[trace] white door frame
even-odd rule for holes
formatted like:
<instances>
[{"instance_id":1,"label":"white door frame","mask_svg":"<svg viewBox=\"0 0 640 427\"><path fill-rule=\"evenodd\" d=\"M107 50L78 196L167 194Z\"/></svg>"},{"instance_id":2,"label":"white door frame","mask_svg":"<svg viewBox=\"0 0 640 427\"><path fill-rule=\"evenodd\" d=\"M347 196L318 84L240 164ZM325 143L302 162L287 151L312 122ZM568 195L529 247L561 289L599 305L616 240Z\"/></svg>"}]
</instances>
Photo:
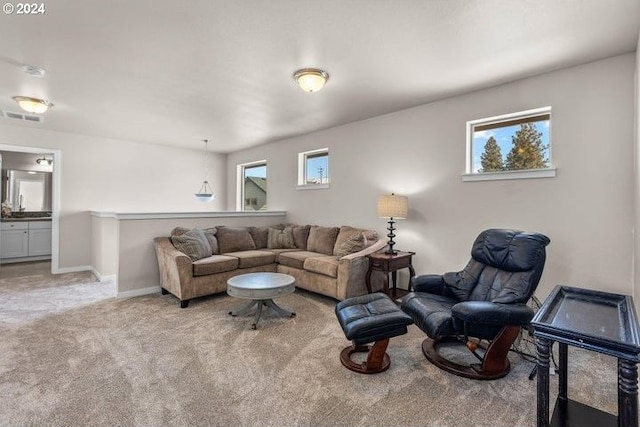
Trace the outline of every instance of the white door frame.
<instances>
[{"instance_id":1,"label":"white door frame","mask_svg":"<svg viewBox=\"0 0 640 427\"><path fill-rule=\"evenodd\" d=\"M52 241L51 270L52 274L56 274L61 273L59 266L59 222L60 202L61 172L61 160L62 154L60 149L56 149L41 147L32 147L28 146L0 144L0 151L6 151L49 155L53 157L52 188Z\"/></svg>"}]
</instances>

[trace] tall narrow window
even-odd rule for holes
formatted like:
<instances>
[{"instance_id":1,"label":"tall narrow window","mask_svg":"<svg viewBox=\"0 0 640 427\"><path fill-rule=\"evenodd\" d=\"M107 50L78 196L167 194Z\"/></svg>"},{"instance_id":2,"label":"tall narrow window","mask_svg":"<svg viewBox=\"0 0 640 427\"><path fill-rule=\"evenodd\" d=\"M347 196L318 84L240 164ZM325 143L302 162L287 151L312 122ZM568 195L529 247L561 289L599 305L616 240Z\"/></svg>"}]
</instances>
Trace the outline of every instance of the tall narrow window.
<instances>
[{"instance_id":1,"label":"tall narrow window","mask_svg":"<svg viewBox=\"0 0 640 427\"><path fill-rule=\"evenodd\" d=\"M267 210L267 162L264 160L261 161L238 165L238 209L244 211Z\"/></svg>"},{"instance_id":2,"label":"tall narrow window","mask_svg":"<svg viewBox=\"0 0 640 427\"><path fill-rule=\"evenodd\" d=\"M462 180L531 178L555 176L555 170L552 166L551 157L551 107L542 108L467 122L467 168Z\"/></svg>"},{"instance_id":3,"label":"tall narrow window","mask_svg":"<svg viewBox=\"0 0 640 427\"><path fill-rule=\"evenodd\" d=\"M329 173L329 156L328 147L320 149L299 153L298 158L298 188L328 188L330 182Z\"/></svg>"}]
</instances>

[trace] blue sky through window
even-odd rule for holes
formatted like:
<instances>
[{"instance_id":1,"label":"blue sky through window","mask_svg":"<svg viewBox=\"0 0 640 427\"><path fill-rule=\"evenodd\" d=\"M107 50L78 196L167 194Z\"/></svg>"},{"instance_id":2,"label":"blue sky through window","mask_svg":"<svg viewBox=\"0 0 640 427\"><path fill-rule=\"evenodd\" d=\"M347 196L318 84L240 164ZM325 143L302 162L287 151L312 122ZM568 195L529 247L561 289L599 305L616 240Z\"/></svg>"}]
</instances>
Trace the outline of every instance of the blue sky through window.
<instances>
[{"instance_id":1,"label":"blue sky through window","mask_svg":"<svg viewBox=\"0 0 640 427\"><path fill-rule=\"evenodd\" d=\"M253 177L266 178L266 172L267 168L266 165L260 165L262 166L246 167L244 169L245 177Z\"/></svg>"},{"instance_id":2,"label":"blue sky through window","mask_svg":"<svg viewBox=\"0 0 640 427\"><path fill-rule=\"evenodd\" d=\"M322 172L322 182L327 182L328 174L328 155L322 155L324 156L311 157L307 157L307 163L306 167L307 181L320 181L320 175Z\"/></svg>"},{"instance_id":3,"label":"blue sky through window","mask_svg":"<svg viewBox=\"0 0 640 427\"><path fill-rule=\"evenodd\" d=\"M484 151L485 143L493 136L501 150L503 160L505 160L513 145L512 140L512 136L520 129L520 125L514 125L505 127L498 128L474 132L472 150L473 159L472 172L477 173L481 167L481 156ZM548 148L545 151L545 157L549 159L549 120L543 120L545 121L535 122L534 125L538 132L542 133L541 139L543 144Z\"/></svg>"}]
</instances>

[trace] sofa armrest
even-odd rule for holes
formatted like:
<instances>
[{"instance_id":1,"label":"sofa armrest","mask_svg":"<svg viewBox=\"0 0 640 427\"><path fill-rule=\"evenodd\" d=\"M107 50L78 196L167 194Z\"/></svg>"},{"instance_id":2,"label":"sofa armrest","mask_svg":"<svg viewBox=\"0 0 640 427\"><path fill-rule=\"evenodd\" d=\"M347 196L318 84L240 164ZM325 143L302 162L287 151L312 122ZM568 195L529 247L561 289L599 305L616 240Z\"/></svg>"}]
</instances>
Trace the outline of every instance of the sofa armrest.
<instances>
[{"instance_id":1,"label":"sofa armrest","mask_svg":"<svg viewBox=\"0 0 640 427\"><path fill-rule=\"evenodd\" d=\"M351 260L359 257L363 257L372 253L378 252L380 250L386 247L387 243L384 239L380 239L370 246L360 251L340 257L342 261L344 259Z\"/></svg>"},{"instance_id":2,"label":"sofa armrest","mask_svg":"<svg viewBox=\"0 0 640 427\"><path fill-rule=\"evenodd\" d=\"M352 297L362 295L368 292L366 286L365 279L368 269L369 264L367 255L378 251L384 248L387 244L384 239L379 239L377 242L361 251L344 256L340 258L338 266L337 289L336 295L337 299L342 300Z\"/></svg>"},{"instance_id":3,"label":"sofa armrest","mask_svg":"<svg viewBox=\"0 0 640 427\"><path fill-rule=\"evenodd\" d=\"M154 239L154 245L158 261L161 287L170 292L182 300L182 289L187 286L190 286L193 279L193 271L191 259L186 255L175 248L168 237L158 237Z\"/></svg>"}]
</instances>

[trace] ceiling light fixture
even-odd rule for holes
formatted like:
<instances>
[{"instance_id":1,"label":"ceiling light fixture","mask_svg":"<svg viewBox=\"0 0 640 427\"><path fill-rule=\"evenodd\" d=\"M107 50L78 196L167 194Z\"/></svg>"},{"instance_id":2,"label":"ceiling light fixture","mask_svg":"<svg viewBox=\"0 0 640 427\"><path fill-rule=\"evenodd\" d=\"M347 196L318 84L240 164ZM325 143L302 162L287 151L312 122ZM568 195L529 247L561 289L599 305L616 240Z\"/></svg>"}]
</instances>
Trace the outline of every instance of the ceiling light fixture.
<instances>
[{"instance_id":1,"label":"ceiling light fixture","mask_svg":"<svg viewBox=\"0 0 640 427\"><path fill-rule=\"evenodd\" d=\"M208 181L209 177L208 163L209 163L207 146L209 141L207 138L202 141L205 143L205 178L201 187L199 191L195 195L198 201L205 202L211 202L215 199L215 195L212 190L210 186Z\"/></svg>"},{"instance_id":2,"label":"ceiling light fixture","mask_svg":"<svg viewBox=\"0 0 640 427\"><path fill-rule=\"evenodd\" d=\"M49 108L53 106L52 102L42 99L37 98L22 96L14 96L13 98L24 111L31 113L38 114L42 114L46 112Z\"/></svg>"},{"instance_id":3,"label":"ceiling light fixture","mask_svg":"<svg viewBox=\"0 0 640 427\"><path fill-rule=\"evenodd\" d=\"M321 90L329 78L329 74L324 70L313 68L305 68L297 71L293 74L294 79L301 89L307 92L312 93Z\"/></svg>"}]
</instances>

